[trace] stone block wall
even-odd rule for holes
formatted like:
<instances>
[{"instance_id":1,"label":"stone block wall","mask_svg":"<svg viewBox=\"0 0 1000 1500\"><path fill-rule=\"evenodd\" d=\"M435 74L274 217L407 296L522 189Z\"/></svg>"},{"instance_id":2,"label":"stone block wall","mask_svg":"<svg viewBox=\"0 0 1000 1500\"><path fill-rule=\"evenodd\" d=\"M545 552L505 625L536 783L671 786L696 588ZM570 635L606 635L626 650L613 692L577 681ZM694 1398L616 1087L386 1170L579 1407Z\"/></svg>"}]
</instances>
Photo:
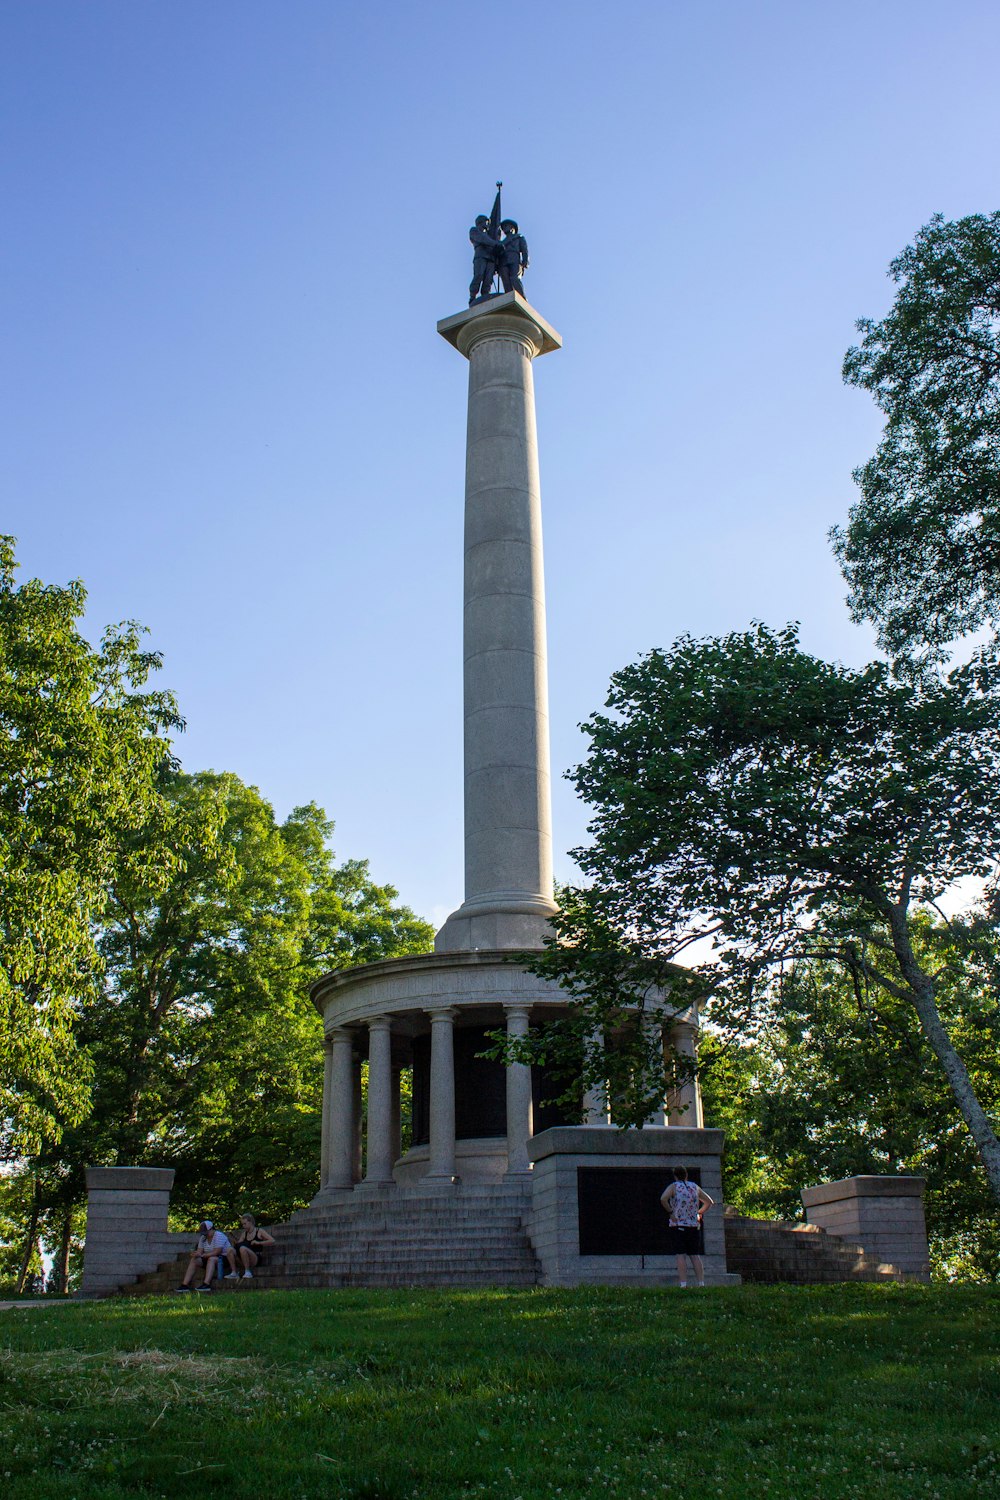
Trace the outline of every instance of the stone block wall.
<instances>
[{"instance_id":1,"label":"stone block wall","mask_svg":"<svg viewBox=\"0 0 1000 1500\"><path fill-rule=\"evenodd\" d=\"M916 1176L867 1176L854 1177L804 1189L801 1195L808 1223L816 1225L829 1233L860 1244L868 1254L883 1262L892 1264L910 1276L929 1279L928 1243L923 1206L924 1179Z\"/></svg>"},{"instance_id":2,"label":"stone block wall","mask_svg":"<svg viewBox=\"0 0 1000 1500\"><path fill-rule=\"evenodd\" d=\"M722 1203L721 1157L723 1131L677 1127L625 1130L602 1126L552 1127L529 1140L529 1154L534 1163L529 1231L541 1266L543 1285L675 1284L677 1259L672 1255L580 1255L578 1168L655 1167L662 1170L664 1187L672 1178L673 1165L699 1169L702 1187L716 1205L704 1217L706 1281L717 1284L740 1280L727 1274Z\"/></svg>"},{"instance_id":3,"label":"stone block wall","mask_svg":"<svg viewBox=\"0 0 1000 1500\"><path fill-rule=\"evenodd\" d=\"M143 1273L155 1270L158 1264L192 1243L192 1235L171 1233L166 1226L170 1195L175 1173L172 1169L122 1167L87 1169L88 1202L81 1296L100 1297L115 1292L122 1284Z\"/></svg>"}]
</instances>

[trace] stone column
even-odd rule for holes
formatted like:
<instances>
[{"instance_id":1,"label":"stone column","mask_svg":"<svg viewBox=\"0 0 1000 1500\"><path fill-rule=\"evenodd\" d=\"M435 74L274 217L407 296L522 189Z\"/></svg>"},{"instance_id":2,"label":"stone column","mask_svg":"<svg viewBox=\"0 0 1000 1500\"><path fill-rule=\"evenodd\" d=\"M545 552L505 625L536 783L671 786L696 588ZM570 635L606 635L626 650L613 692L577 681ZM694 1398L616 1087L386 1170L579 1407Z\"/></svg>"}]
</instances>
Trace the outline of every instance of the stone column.
<instances>
[{"instance_id":1,"label":"stone column","mask_svg":"<svg viewBox=\"0 0 1000 1500\"><path fill-rule=\"evenodd\" d=\"M643 1014L642 1024L651 1047L655 1045L663 1068L665 1061L665 1049L662 1017L659 1013ZM667 1126L667 1106L664 1088L664 1095L644 1123L643 1128L658 1128Z\"/></svg>"},{"instance_id":2,"label":"stone column","mask_svg":"<svg viewBox=\"0 0 1000 1500\"><path fill-rule=\"evenodd\" d=\"M430 1183L451 1184L455 1176L455 1086L453 1024L457 1011L449 1006L430 1010L431 1032L429 1171L423 1180Z\"/></svg>"},{"instance_id":3,"label":"stone column","mask_svg":"<svg viewBox=\"0 0 1000 1500\"><path fill-rule=\"evenodd\" d=\"M353 1144L352 1167L352 1179L355 1184L362 1180L363 1149L362 1131L363 1117L362 1064L361 1058L352 1058L352 1136Z\"/></svg>"},{"instance_id":4,"label":"stone column","mask_svg":"<svg viewBox=\"0 0 1000 1500\"><path fill-rule=\"evenodd\" d=\"M590 1087L585 1093L583 1099L583 1124L587 1126L607 1126L609 1122L609 1110L607 1080ZM590 1038L590 1047L596 1052L604 1053L604 1039L603 1032L596 1032Z\"/></svg>"},{"instance_id":5,"label":"stone column","mask_svg":"<svg viewBox=\"0 0 1000 1500\"><path fill-rule=\"evenodd\" d=\"M701 1096L697 1075L693 1073L691 1077L670 1094L668 1101L668 1112L667 1123L671 1126L679 1126L689 1128L703 1128L703 1114ZM697 1025L689 1021L674 1021L670 1031L670 1043L680 1058L688 1060L693 1069L697 1053Z\"/></svg>"},{"instance_id":6,"label":"stone column","mask_svg":"<svg viewBox=\"0 0 1000 1500\"><path fill-rule=\"evenodd\" d=\"M324 1038L324 1067L321 1130L320 1193L326 1187L330 1174L330 1103L332 1092L332 1040L328 1034Z\"/></svg>"},{"instance_id":7,"label":"stone column","mask_svg":"<svg viewBox=\"0 0 1000 1500\"><path fill-rule=\"evenodd\" d=\"M391 1140L392 1115L391 1020L386 1014L369 1019L368 1095L367 1100L367 1158L365 1180L366 1185L385 1186L392 1182L392 1167Z\"/></svg>"},{"instance_id":8,"label":"stone column","mask_svg":"<svg viewBox=\"0 0 1000 1500\"><path fill-rule=\"evenodd\" d=\"M335 1028L326 1037L328 1085L324 1094L324 1136L327 1142L327 1168L321 1187L321 1193L350 1191L353 1183L355 1145L354 1140L354 1067L352 1034L344 1028Z\"/></svg>"},{"instance_id":9,"label":"stone column","mask_svg":"<svg viewBox=\"0 0 1000 1500\"><path fill-rule=\"evenodd\" d=\"M506 1095L508 1176L529 1173L528 1141L532 1133L532 1083L530 1065L513 1061L506 1066ZM508 1038L526 1037L529 1027L529 1007L524 1004L504 1004Z\"/></svg>"},{"instance_id":10,"label":"stone column","mask_svg":"<svg viewBox=\"0 0 1000 1500\"><path fill-rule=\"evenodd\" d=\"M392 1073L391 1114L390 1137L390 1153L393 1164L398 1160L401 1154L401 1082L402 1068L393 1066Z\"/></svg>"},{"instance_id":11,"label":"stone column","mask_svg":"<svg viewBox=\"0 0 1000 1500\"><path fill-rule=\"evenodd\" d=\"M559 336L513 291L439 324L439 330L469 361L465 529L464 697L465 729L465 900L436 936L438 951L540 947L555 907L553 903L546 651L541 515L532 369L533 357L561 346Z\"/></svg>"}]
</instances>

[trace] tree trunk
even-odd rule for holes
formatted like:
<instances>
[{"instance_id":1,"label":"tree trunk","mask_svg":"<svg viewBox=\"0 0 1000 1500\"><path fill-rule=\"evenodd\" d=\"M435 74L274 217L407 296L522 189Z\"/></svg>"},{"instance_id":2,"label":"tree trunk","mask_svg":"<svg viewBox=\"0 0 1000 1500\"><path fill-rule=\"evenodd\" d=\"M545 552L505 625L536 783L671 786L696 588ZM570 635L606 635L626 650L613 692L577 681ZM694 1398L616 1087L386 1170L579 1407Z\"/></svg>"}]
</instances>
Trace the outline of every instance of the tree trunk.
<instances>
[{"instance_id":1,"label":"tree trunk","mask_svg":"<svg viewBox=\"0 0 1000 1500\"><path fill-rule=\"evenodd\" d=\"M72 1207L68 1207L63 1218L61 1233L58 1259L55 1266L57 1294L64 1296L68 1294L69 1268L72 1234L72 1222L73 1214Z\"/></svg>"},{"instance_id":2,"label":"tree trunk","mask_svg":"<svg viewBox=\"0 0 1000 1500\"><path fill-rule=\"evenodd\" d=\"M1000 1204L1000 1142L977 1096L967 1069L951 1041L936 1005L933 980L922 970L913 951L905 909L893 908L890 919L894 951L902 973L913 997L913 1003L925 1035L944 1071L961 1114L977 1146L994 1197Z\"/></svg>"},{"instance_id":3,"label":"tree trunk","mask_svg":"<svg viewBox=\"0 0 1000 1500\"><path fill-rule=\"evenodd\" d=\"M31 1263L33 1253L36 1247L40 1207L36 1190L32 1202L32 1209L25 1241L24 1252L15 1285L15 1291L18 1296L23 1293Z\"/></svg>"}]
</instances>

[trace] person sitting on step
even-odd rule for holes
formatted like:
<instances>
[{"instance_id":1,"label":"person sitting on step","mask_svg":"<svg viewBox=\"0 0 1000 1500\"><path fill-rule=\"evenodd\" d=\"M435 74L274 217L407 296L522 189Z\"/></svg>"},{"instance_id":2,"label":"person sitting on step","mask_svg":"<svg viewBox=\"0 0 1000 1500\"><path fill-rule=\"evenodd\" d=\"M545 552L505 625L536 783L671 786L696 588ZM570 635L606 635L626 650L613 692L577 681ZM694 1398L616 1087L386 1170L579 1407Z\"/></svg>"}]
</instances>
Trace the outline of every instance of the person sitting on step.
<instances>
[{"instance_id":1,"label":"person sitting on step","mask_svg":"<svg viewBox=\"0 0 1000 1500\"><path fill-rule=\"evenodd\" d=\"M238 1279L235 1253L227 1236L213 1225L212 1221L204 1220L199 1227L199 1237L178 1292L188 1292L192 1290L191 1283L198 1269L202 1269L203 1281L197 1287L198 1293L211 1293L212 1281L218 1264L222 1259L230 1266L225 1279Z\"/></svg>"},{"instance_id":2,"label":"person sitting on step","mask_svg":"<svg viewBox=\"0 0 1000 1500\"><path fill-rule=\"evenodd\" d=\"M240 1218L240 1229L235 1240L235 1248L243 1268L243 1279L253 1279L253 1269L260 1263L263 1252L266 1248L275 1245L275 1241L267 1231L257 1225L254 1216L250 1214L243 1214Z\"/></svg>"}]
</instances>

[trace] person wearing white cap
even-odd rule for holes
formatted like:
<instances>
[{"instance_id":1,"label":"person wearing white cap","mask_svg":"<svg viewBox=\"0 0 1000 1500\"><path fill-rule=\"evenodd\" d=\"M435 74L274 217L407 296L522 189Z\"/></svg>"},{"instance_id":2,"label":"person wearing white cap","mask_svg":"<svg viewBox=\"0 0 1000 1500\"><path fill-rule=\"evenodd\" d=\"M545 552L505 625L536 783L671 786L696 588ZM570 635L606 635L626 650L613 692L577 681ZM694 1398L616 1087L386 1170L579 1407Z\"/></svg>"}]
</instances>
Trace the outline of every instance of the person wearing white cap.
<instances>
[{"instance_id":1,"label":"person wearing white cap","mask_svg":"<svg viewBox=\"0 0 1000 1500\"><path fill-rule=\"evenodd\" d=\"M222 1231L215 1229L212 1221L204 1220L199 1227L199 1237L178 1292L192 1292L191 1284L198 1269L203 1268L203 1281L195 1289L200 1293L210 1293L217 1264L220 1258L225 1258L229 1267L226 1279L238 1279L235 1260L235 1253L228 1238Z\"/></svg>"}]
</instances>

